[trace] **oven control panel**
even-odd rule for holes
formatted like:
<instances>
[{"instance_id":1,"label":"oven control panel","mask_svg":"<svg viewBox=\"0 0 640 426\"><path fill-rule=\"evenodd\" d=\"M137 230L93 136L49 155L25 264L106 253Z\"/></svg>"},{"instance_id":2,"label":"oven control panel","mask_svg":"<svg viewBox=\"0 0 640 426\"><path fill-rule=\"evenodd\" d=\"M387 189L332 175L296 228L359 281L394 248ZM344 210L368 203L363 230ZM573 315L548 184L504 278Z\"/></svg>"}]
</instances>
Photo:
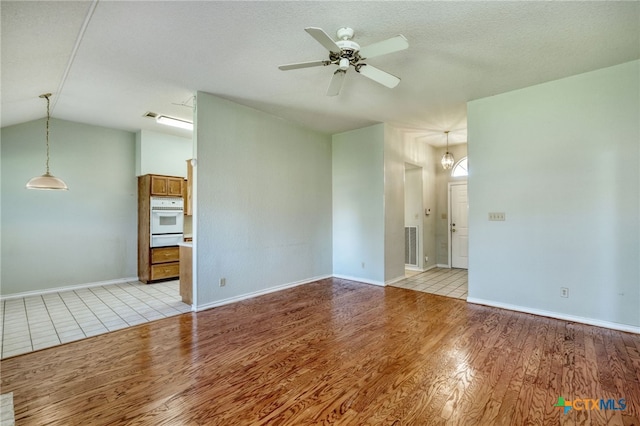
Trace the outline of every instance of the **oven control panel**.
<instances>
[{"instance_id":1,"label":"oven control panel","mask_svg":"<svg viewBox=\"0 0 640 426\"><path fill-rule=\"evenodd\" d=\"M150 204L151 210L171 210L175 211L178 210L182 211L184 208L184 203L183 198L179 197L151 197Z\"/></svg>"}]
</instances>

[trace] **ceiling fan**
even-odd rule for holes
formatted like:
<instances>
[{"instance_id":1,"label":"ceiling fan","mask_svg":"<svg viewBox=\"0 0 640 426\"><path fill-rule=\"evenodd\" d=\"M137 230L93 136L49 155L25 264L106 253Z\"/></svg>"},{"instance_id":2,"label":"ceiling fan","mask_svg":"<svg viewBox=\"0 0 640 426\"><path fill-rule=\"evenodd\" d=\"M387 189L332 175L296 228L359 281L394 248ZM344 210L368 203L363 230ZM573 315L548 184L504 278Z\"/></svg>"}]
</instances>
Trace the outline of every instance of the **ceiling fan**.
<instances>
[{"instance_id":1,"label":"ceiling fan","mask_svg":"<svg viewBox=\"0 0 640 426\"><path fill-rule=\"evenodd\" d=\"M283 65L279 66L280 70L288 70L336 64L338 68L334 73L327 91L327 96L335 96L339 94L346 73L350 66L354 67L355 71L376 82L390 88L394 88L401 80L395 76L363 62L367 59L406 49L409 45L407 40L402 34L361 48L359 44L351 40L354 34L354 30L350 28L341 28L337 30L338 41L335 41L320 28L309 27L304 30L329 51L329 59Z\"/></svg>"}]
</instances>

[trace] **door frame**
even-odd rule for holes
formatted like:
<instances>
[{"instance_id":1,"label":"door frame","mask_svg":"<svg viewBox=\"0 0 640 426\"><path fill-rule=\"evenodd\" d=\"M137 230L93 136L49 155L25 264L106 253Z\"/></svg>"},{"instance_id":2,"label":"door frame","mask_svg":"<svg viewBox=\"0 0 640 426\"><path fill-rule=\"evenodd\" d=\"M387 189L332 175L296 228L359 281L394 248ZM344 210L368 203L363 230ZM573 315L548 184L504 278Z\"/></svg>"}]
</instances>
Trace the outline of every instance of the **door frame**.
<instances>
[{"instance_id":1,"label":"door frame","mask_svg":"<svg viewBox=\"0 0 640 426\"><path fill-rule=\"evenodd\" d=\"M468 190L468 180L460 181L448 182L447 193L447 228L448 244L448 248L447 253L448 259L446 267L450 269L452 268L452 245L451 220L451 214L452 210L451 205L451 190L452 186L458 186L463 185L467 186L467 192ZM468 194L467 196L467 206L468 204Z\"/></svg>"}]
</instances>

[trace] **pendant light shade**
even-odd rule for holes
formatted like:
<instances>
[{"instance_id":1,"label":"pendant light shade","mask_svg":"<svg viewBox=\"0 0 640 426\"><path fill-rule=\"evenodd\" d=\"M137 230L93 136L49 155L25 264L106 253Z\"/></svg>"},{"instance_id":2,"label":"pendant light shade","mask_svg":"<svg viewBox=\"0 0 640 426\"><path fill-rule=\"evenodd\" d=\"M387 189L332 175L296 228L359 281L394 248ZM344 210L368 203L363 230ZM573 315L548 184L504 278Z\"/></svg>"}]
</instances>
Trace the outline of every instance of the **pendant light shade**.
<instances>
[{"instance_id":1,"label":"pendant light shade","mask_svg":"<svg viewBox=\"0 0 640 426\"><path fill-rule=\"evenodd\" d=\"M455 162L455 160L453 156L448 150L448 137L449 131L445 131L447 141L446 150L446 151L441 160L441 164L443 168L443 169L448 170L452 168Z\"/></svg>"},{"instance_id":2,"label":"pendant light shade","mask_svg":"<svg viewBox=\"0 0 640 426\"><path fill-rule=\"evenodd\" d=\"M64 181L48 173L46 173L41 176L37 176L30 179L26 186L27 189L54 190L68 190L68 188Z\"/></svg>"},{"instance_id":3,"label":"pendant light shade","mask_svg":"<svg viewBox=\"0 0 640 426\"><path fill-rule=\"evenodd\" d=\"M40 98L45 98L47 102L46 138L46 172L41 176L37 176L29 180L25 187L28 189L51 190L68 190L68 188L64 181L50 174L49 165L49 133L50 111L50 99L51 93L40 95Z\"/></svg>"}]
</instances>

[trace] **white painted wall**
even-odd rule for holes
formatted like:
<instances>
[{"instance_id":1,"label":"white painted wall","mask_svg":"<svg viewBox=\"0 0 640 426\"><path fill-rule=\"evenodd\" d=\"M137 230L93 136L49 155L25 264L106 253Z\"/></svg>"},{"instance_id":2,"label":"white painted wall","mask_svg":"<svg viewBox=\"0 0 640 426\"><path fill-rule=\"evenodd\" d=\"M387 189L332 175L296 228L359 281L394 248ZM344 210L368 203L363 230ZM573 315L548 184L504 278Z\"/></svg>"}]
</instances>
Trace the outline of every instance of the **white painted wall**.
<instances>
[{"instance_id":1,"label":"white painted wall","mask_svg":"<svg viewBox=\"0 0 640 426\"><path fill-rule=\"evenodd\" d=\"M640 147L639 60L623 64L471 102L468 107L470 174L469 181L470 207L470 248L469 299L580 318L599 323L640 327ZM487 212L506 212L506 222L488 222ZM569 298L560 298L560 287L569 287Z\"/></svg>"},{"instance_id":2,"label":"white painted wall","mask_svg":"<svg viewBox=\"0 0 640 426\"><path fill-rule=\"evenodd\" d=\"M1 294L5 295L133 277L137 275L136 263L137 225L137 188L134 174L135 140L133 133L55 119L51 119L51 173L65 180L70 191L47 191L27 190L24 185L32 177L45 172L45 119L2 128L1 154L1 212Z\"/></svg>"},{"instance_id":3,"label":"white painted wall","mask_svg":"<svg viewBox=\"0 0 640 426\"><path fill-rule=\"evenodd\" d=\"M146 130L141 130L136 133L136 157L135 172L136 176L151 174L186 177L186 160L191 159L193 154L193 143L192 139Z\"/></svg>"},{"instance_id":4,"label":"white painted wall","mask_svg":"<svg viewBox=\"0 0 640 426\"><path fill-rule=\"evenodd\" d=\"M404 277L405 272L404 255L404 248L405 244L404 233L404 183L406 142L399 130L385 123L384 128L384 226L385 283L392 282Z\"/></svg>"},{"instance_id":5,"label":"white painted wall","mask_svg":"<svg viewBox=\"0 0 640 426\"><path fill-rule=\"evenodd\" d=\"M195 171L197 193L194 226L198 308L210 306L298 282L332 275L331 175L331 138L276 117L208 94L200 92L197 96L197 127L196 148L198 164ZM219 287L219 279L225 277L226 287Z\"/></svg>"},{"instance_id":6,"label":"white painted wall","mask_svg":"<svg viewBox=\"0 0 640 426\"><path fill-rule=\"evenodd\" d=\"M385 279L384 212L384 125L381 124L333 135L332 139L333 199L333 275L355 279L367 282L382 285Z\"/></svg>"}]
</instances>

